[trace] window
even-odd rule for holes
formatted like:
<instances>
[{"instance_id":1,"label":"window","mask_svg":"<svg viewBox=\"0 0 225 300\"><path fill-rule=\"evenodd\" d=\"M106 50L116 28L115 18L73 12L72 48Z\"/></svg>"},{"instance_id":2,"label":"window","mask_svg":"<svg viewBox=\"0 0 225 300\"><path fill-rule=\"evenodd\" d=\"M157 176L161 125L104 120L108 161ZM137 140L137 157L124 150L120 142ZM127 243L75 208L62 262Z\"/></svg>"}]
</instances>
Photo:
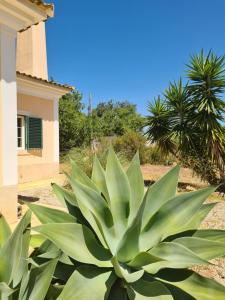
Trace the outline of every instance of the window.
<instances>
[{"instance_id":1,"label":"window","mask_svg":"<svg viewBox=\"0 0 225 300\"><path fill-rule=\"evenodd\" d=\"M25 149L25 123L24 116L17 116L17 148L20 149Z\"/></svg>"},{"instance_id":2,"label":"window","mask_svg":"<svg viewBox=\"0 0 225 300\"><path fill-rule=\"evenodd\" d=\"M42 119L38 118L30 117L26 117L26 126L27 136L27 140L26 145L27 143L27 149L42 149Z\"/></svg>"},{"instance_id":3,"label":"window","mask_svg":"<svg viewBox=\"0 0 225 300\"><path fill-rule=\"evenodd\" d=\"M42 133L42 120L43 119L39 118L24 116L17 116L17 146L19 150L28 149L42 149L43 140Z\"/></svg>"}]
</instances>

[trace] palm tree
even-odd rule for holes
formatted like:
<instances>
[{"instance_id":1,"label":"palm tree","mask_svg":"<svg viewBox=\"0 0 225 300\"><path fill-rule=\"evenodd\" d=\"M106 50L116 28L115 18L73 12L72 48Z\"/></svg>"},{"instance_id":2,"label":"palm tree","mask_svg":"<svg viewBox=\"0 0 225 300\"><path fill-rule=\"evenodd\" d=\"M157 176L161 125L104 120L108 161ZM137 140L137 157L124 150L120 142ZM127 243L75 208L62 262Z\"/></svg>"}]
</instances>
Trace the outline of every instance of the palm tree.
<instances>
[{"instance_id":1,"label":"palm tree","mask_svg":"<svg viewBox=\"0 0 225 300\"><path fill-rule=\"evenodd\" d=\"M190 101L189 94L188 86L183 84L182 79L179 79L177 83L176 82L170 83L164 94L166 101L170 123L171 125L173 136L173 140L176 141L178 153L188 152L193 145L193 138L195 135L192 127L189 121L190 117L192 113L192 109Z\"/></svg>"},{"instance_id":2,"label":"palm tree","mask_svg":"<svg viewBox=\"0 0 225 300\"><path fill-rule=\"evenodd\" d=\"M159 147L163 154L168 155L166 154L171 153L176 156L177 148L175 143L173 140L172 136L173 134L170 122L169 116L169 112L166 105L166 102L161 99L159 95L154 101L154 103L149 103L148 106L148 111L150 115L146 117L145 127L146 129L145 135L146 135L148 139L151 143L155 143Z\"/></svg>"},{"instance_id":3,"label":"palm tree","mask_svg":"<svg viewBox=\"0 0 225 300\"><path fill-rule=\"evenodd\" d=\"M219 166L220 170L224 171L225 153L225 143L222 124L224 120L223 114L225 109L225 104L221 97L225 90L225 55L221 56L216 56L211 50L205 57L203 49L199 55L192 56L189 64L187 73L188 77L191 81L191 83L188 88L191 95L191 102L195 113L192 118L193 125L199 128L201 135L201 147L205 147L208 156Z\"/></svg>"},{"instance_id":4,"label":"palm tree","mask_svg":"<svg viewBox=\"0 0 225 300\"><path fill-rule=\"evenodd\" d=\"M148 104L148 110L150 114L146 119L146 134L149 140L153 141L158 145L160 149L166 153L171 152L181 159L185 158L199 159L200 165L207 162L214 169L214 165L218 168L221 178L224 178L225 154L225 145L224 130L222 124L224 118L225 104L222 99L222 95L225 90L225 56L216 56L211 51L205 56L203 51L198 55L192 56L188 67L187 75L190 80L189 84L183 85L181 78L178 82L170 83L164 94L164 100L158 99L152 104ZM196 165L196 170L202 170L202 166ZM212 181L215 182L215 177Z\"/></svg>"}]
</instances>

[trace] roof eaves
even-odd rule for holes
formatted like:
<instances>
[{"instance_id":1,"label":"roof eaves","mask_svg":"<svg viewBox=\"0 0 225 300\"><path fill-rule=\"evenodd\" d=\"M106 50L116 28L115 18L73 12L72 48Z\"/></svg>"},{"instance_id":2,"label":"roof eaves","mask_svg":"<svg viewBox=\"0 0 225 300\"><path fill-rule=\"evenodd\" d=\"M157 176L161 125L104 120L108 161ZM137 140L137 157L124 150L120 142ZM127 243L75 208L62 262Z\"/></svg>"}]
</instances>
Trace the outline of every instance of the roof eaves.
<instances>
[{"instance_id":1,"label":"roof eaves","mask_svg":"<svg viewBox=\"0 0 225 300\"><path fill-rule=\"evenodd\" d=\"M17 75L31 79L47 84L57 87L65 89L69 92L73 91L75 88L72 86L65 84L61 84L54 81L51 81L44 79L34 76L24 73L17 71Z\"/></svg>"},{"instance_id":2,"label":"roof eaves","mask_svg":"<svg viewBox=\"0 0 225 300\"><path fill-rule=\"evenodd\" d=\"M33 4L37 5L39 8L45 11L48 17L53 17L54 15L54 4L52 3L45 3L44 1L40 0L27 0Z\"/></svg>"}]
</instances>

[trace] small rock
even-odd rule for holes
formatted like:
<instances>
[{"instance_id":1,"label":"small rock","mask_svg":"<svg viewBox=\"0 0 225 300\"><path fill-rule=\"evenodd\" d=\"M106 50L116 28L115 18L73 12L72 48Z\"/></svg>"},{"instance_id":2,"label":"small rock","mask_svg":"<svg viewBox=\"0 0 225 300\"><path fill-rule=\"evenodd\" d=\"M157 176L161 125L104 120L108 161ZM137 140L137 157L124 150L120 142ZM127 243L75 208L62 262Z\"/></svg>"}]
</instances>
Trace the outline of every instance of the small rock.
<instances>
[{"instance_id":1,"label":"small rock","mask_svg":"<svg viewBox=\"0 0 225 300\"><path fill-rule=\"evenodd\" d=\"M197 191L195 190L197 189L192 186L188 185L187 187L186 185L186 191L190 192L195 191Z\"/></svg>"}]
</instances>

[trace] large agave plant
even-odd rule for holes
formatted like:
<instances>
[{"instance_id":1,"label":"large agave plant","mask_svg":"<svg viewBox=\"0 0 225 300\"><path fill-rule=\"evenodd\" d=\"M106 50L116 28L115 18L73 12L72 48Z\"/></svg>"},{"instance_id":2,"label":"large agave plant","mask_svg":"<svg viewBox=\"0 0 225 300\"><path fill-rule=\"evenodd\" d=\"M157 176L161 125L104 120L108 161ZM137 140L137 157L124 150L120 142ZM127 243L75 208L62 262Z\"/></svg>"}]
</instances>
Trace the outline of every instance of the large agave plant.
<instances>
[{"instance_id":1,"label":"large agave plant","mask_svg":"<svg viewBox=\"0 0 225 300\"><path fill-rule=\"evenodd\" d=\"M73 192L68 191L56 185L52 186L68 213L38 206L33 204L29 206L43 224L33 229L53 243L70 259L69 270L64 264L64 272L61 277L61 284L66 284L57 299L92 300L111 299L109 300L136 299L189 300L193 299L204 300L220 300L225 299L225 287L214 281L203 277L191 270L194 265L207 265L211 259L225 255L225 232L220 230L197 230L200 224L215 204L204 204L205 200L216 189L212 187L193 192L176 195L179 166L174 168L145 192L138 155L136 155L125 173L114 152L110 148L106 169L102 168L96 157L94 161L92 179L87 176L72 162L72 175L68 176ZM63 280L63 276L67 277L69 281Z\"/></svg>"},{"instance_id":2,"label":"large agave plant","mask_svg":"<svg viewBox=\"0 0 225 300\"><path fill-rule=\"evenodd\" d=\"M30 235L30 229L31 213L27 212L17 226L13 233L12 232L4 217L0 214L0 300L39 300L44 299L49 289L50 282L51 283L57 261L57 259L51 259L51 261L40 264L33 264L29 257Z\"/></svg>"}]
</instances>

